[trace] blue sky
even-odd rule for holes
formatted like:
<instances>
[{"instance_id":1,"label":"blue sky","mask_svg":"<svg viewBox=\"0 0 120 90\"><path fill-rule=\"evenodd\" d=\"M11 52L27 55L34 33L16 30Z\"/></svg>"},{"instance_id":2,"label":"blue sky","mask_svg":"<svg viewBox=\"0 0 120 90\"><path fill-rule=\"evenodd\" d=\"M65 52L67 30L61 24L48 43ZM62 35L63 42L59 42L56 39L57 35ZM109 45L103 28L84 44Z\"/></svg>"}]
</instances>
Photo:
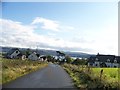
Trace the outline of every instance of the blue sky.
<instances>
[{"instance_id":1,"label":"blue sky","mask_svg":"<svg viewBox=\"0 0 120 90\"><path fill-rule=\"evenodd\" d=\"M3 34L2 39L3 37L2 45L5 46L9 46L27 47L36 48L37 45L40 48L70 51L78 51L82 52L93 53L95 54L99 52L99 53L106 54L116 54L117 56L118 50L118 41L117 43L118 39L117 33L118 29L118 6L116 2L81 2L77 3L73 2L69 3L61 2L35 2L37 3L29 2L25 3L25 2L9 2L5 3L2 3L2 14L3 16L1 20L3 21L3 31L2 29ZM6 36L10 36L10 39L6 38ZM23 43L23 41L27 41L28 42ZM12 42L7 42L10 41Z\"/></svg>"}]
</instances>

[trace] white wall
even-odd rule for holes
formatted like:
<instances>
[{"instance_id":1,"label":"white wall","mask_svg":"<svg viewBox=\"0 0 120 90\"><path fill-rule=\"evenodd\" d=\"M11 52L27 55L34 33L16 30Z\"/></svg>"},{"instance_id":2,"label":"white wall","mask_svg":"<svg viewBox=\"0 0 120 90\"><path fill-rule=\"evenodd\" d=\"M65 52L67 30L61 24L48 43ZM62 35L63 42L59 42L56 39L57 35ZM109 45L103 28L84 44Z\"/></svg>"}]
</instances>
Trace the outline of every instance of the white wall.
<instances>
[{"instance_id":1,"label":"white wall","mask_svg":"<svg viewBox=\"0 0 120 90\"><path fill-rule=\"evenodd\" d=\"M94 66L98 67L100 66L100 62L96 61L95 60ZM96 65L97 65L98 66L96 66Z\"/></svg>"},{"instance_id":2,"label":"white wall","mask_svg":"<svg viewBox=\"0 0 120 90\"><path fill-rule=\"evenodd\" d=\"M27 59L34 60L38 60L38 58L35 53L33 53L27 57L29 58Z\"/></svg>"},{"instance_id":3,"label":"white wall","mask_svg":"<svg viewBox=\"0 0 120 90\"><path fill-rule=\"evenodd\" d=\"M109 62L105 62L105 63L107 66L108 67L112 67L112 63Z\"/></svg>"},{"instance_id":4,"label":"white wall","mask_svg":"<svg viewBox=\"0 0 120 90\"><path fill-rule=\"evenodd\" d=\"M119 67L119 64L118 63L114 63L113 62L112 67Z\"/></svg>"},{"instance_id":5,"label":"white wall","mask_svg":"<svg viewBox=\"0 0 120 90\"><path fill-rule=\"evenodd\" d=\"M18 54L20 54L19 50L14 51L10 56L11 58L15 58ZM18 53L15 52L17 51Z\"/></svg>"},{"instance_id":6,"label":"white wall","mask_svg":"<svg viewBox=\"0 0 120 90\"><path fill-rule=\"evenodd\" d=\"M113 67L114 69L114 66L118 68L119 66L119 64L117 63L106 62L104 63L108 66L106 67ZM94 67L100 67L100 62L95 61L92 66ZM91 66L89 62L88 65L89 66ZM97 63L97 66L96 65Z\"/></svg>"},{"instance_id":7,"label":"white wall","mask_svg":"<svg viewBox=\"0 0 120 90\"><path fill-rule=\"evenodd\" d=\"M92 66L94 67L95 66L93 62L92 65L90 65L92 64L88 62L88 66Z\"/></svg>"}]
</instances>

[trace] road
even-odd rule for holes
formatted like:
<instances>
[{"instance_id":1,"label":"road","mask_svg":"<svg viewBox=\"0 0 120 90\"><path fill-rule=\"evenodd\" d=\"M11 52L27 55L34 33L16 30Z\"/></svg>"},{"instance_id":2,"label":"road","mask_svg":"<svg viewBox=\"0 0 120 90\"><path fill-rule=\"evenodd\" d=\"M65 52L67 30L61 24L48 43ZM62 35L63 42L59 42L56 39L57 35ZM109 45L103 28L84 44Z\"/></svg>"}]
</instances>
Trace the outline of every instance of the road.
<instances>
[{"instance_id":1,"label":"road","mask_svg":"<svg viewBox=\"0 0 120 90\"><path fill-rule=\"evenodd\" d=\"M75 88L72 81L70 77L60 65L57 65L50 63L49 64L47 67L36 71L21 77L11 82L4 85L3 84L3 88Z\"/></svg>"}]
</instances>

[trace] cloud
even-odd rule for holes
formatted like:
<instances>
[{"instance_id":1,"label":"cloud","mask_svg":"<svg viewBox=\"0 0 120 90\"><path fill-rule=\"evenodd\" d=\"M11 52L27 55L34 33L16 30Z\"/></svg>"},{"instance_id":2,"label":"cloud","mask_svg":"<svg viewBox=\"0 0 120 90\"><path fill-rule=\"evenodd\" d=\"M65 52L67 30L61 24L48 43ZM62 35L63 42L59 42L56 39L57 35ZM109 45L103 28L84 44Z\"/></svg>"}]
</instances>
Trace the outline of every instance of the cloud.
<instances>
[{"instance_id":1,"label":"cloud","mask_svg":"<svg viewBox=\"0 0 120 90\"><path fill-rule=\"evenodd\" d=\"M44 29L55 31L59 31L59 23L56 21L44 18L40 17L36 17L31 24L34 25L39 24L37 25L42 24L41 28Z\"/></svg>"},{"instance_id":2,"label":"cloud","mask_svg":"<svg viewBox=\"0 0 120 90\"><path fill-rule=\"evenodd\" d=\"M39 28L40 26L41 29L54 31L57 32L69 32L74 30L75 28L71 26L63 25L58 21L53 20L44 18L42 17L37 17L32 21L31 25L32 25L37 28Z\"/></svg>"},{"instance_id":3,"label":"cloud","mask_svg":"<svg viewBox=\"0 0 120 90\"><path fill-rule=\"evenodd\" d=\"M58 50L69 51L78 51L90 53L95 53L95 54L99 52L100 53L112 54L116 54L117 55L118 46L117 41L117 33L116 31L118 29L112 26L113 25L109 26L105 26L107 27L103 30L99 30L93 33L93 32L88 31L86 35L84 37L78 34L80 32L76 32L77 34L72 36L76 37L74 38L70 36L70 38L73 40L68 40L58 36L56 33L50 32L49 32L45 34L41 34L35 33L36 28L35 26L30 24L31 25L25 25L21 22L14 21L6 19L0 19L0 21L2 25L2 30L0 30L0 32L2 35L1 39L0 37L1 46L5 46L20 47L31 48L35 48L50 49ZM36 21L31 22L34 24L38 22ZM115 31L113 31L114 29Z\"/></svg>"},{"instance_id":4,"label":"cloud","mask_svg":"<svg viewBox=\"0 0 120 90\"><path fill-rule=\"evenodd\" d=\"M2 38L1 36L0 42L2 42L2 46L6 46L19 47L36 48L38 46L40 48L46 48L60 50L67 50L71 51L72 49L72 51L76 50L80 51L79 50L87 51L86 49L82 48L83 47L78 44L79 43L68 42L70 41L65 41L61 38L53 38L45 35L41 35L34 33L35 29L34 26L30 25L24 25L20 22L18 22L10 20L4 19L0 19L0 22L2 22L2 31L0 33L2 33ZM49 34L51 34L50 32ZM52 35L54 35L53 33Z\"/></svg>"},{"instance_id":5,"label":"cloud","mask_svg":"<svg viewBox=\"0 0 120 90\"><path fill-rule=\"evenodd\" d=\"M52 36L56 36L56 34L54 33L48 32L47 35Z\"/></svg>"}]
</instances>

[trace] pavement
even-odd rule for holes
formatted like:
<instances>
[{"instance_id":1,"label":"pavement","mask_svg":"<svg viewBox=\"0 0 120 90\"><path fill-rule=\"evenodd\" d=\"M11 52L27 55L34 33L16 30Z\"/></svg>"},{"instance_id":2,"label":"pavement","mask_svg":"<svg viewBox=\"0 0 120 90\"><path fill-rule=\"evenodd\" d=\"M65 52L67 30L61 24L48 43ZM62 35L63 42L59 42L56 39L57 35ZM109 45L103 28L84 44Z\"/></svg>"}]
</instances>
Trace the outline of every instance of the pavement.
<instances>
[{"instance_id":1,"label":"pavement","mask_svg":"<svg viewBox=\"0 0 120 90\"><path fill-rule=\"evenodd\" d=\"M3 85L2 88L75 88L72 81L70 77L63 68L59 65L51 63L50 62L48 66L44 68L31 73L23 76L13 81Z\"/></svg>"}]
</instances>

